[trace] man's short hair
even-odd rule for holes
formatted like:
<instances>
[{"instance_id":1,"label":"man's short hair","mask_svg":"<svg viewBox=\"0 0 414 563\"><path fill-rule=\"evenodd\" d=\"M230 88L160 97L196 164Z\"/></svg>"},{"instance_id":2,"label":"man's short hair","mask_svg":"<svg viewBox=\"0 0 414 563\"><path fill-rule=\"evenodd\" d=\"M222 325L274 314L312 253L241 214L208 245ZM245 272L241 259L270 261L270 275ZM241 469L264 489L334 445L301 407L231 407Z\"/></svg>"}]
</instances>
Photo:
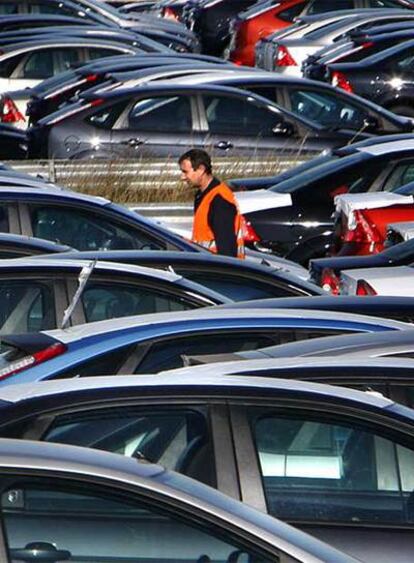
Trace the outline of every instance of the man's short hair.
<instances>
[{"instance_id":1,"label":"man's short hair","mask_svg":"<svg viewBox=\"0 0 414 563\"><path fill-rule=\"evenodd\" d=\"M212 170L211 158L207 152L201 149L190 149L190 150L181 155L178 161L179 165L185 160L190 160L193 170L196 170L200 165L204 166L206 173L211 174Z\"/></svg>"}]
</instances>

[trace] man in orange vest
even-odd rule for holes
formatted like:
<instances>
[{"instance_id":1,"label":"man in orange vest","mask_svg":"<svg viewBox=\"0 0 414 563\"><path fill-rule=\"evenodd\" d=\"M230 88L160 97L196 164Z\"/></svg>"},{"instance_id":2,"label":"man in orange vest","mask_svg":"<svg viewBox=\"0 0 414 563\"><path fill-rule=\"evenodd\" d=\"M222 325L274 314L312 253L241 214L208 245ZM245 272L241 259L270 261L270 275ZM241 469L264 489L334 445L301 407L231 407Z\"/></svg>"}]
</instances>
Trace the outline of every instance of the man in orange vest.
<instances>
[{"instance_id":1,"label":"man in orange vest","mask_svg":"<svg viewBox=\"0 0 414 563\"><path fill-rule=\"evenodd\" d=\"M181 155L178 161L182 174L181 178L192 188L197 188L194 203L194 217L192 237L192 241L217 254L244 258L243 223L243 218L240 214L236 200L232 191L226 184L213 176L210 156L202 149L192 149Z\"/></svg>"}]
</instances>

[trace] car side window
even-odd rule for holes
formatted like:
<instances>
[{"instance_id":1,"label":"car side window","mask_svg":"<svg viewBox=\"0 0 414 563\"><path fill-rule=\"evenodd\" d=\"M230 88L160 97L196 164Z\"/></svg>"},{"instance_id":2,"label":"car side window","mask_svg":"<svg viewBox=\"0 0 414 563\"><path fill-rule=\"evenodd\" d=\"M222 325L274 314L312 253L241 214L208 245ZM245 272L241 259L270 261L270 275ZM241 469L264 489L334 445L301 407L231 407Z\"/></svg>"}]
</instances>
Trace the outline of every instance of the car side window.
<instances>
[{"instance_id":1,"label":"car side window","mask_svg":"<svg viewBox=\"0 0 414 563\"><path fill-rule=\"evenodd\" d=\"M180 472L212 486L216 486L214 455L209 433L206 409L199 408L195 409L188 408L182 409L170 405L166 407L153 405L152 409L129 406L119 408L91 410L84 412L59 416L42 437L42 441L75 445L103 450L160 464L167 468Z\"/></svg>"},{"instance_id":2,"label":"car side window","mask_svg":"<svg viewBox=\"0 0 414 563\"><path fill-rule=\"evenodd\" d=\"M309 120L314 121L323 125L338 127L342 126L346 127L359 128L363 127L364 119L368 116L367 112L360 110L357 106L350 104L334 94L307 89L296 89L292 88L288 90L291 106L291 110Z\"/></svg>"},{"instance_id":3,"label":"car side window","mask_svg":"<svg viewBox=\"0 0 414 563\"><path fill-rule=\"evenodd\" d=\"M18 14L19 10L18 9L18 4L15 2L9 2L5 1L0 4L0 15L11 15Z\"/></svg>"},{"instance_id":4,"label":"car side window","mask_svg":"<svg viewBox=\"0 0 414 563\"><path fill-rule=\"evenodd\" d=\"M160 340L152 344L149 349L137 365L133 372L136 373L156 373L163 370L172 369L184 366L184 356L211 354L227 353L245 350L251 350L274 344L275 340L269 335L259 332L255 333L252 331L248 333L244 332L237 333L233 330L231 331L219 331L214 334L193 335Z\"/></svg>"},{"instance_id":5,"label":"car side window","mask_svg":"<svg viewBox=\"0 0 414 563\"><path fill-rule=\"evenodd\" d=\"M38 282L33 280L13 280L0 280L0 332L3 334L14 334L30 332L36 332L42 330L52 329L56 327L55 309L53 291L51 284Z\"/></svg>"},{"instance_id":6,"label":"car side window","mask_svg":"<svg viewBox=\"0 0 414 563\"><path fill-rule=\"evenodd\" d=\"M41 50L33 53L29 55L23 65L21 72L21 77L28 79L43 79L51 77L53 74L53 52L50 50Z\"/></svg>"},{"instance_id":7,"label":"car side window","mask_svg":"<svg viewBox=\"0 0 414 563\"><path fill-rule=\"evenodd\" d=\"M414 452L353 423L349 424L319 420L315 412L311 415L285 416L269 411L259 412L250 413L250 420L269 513L282 519L301 521L314 521L352 523L412 523L414 518L412 498L414 486L413 470Z\"/></svg>"},{"instance_id":8,"label":"car side window","mask_svg":"<svg viewBox=\"0 0 414 563\"><path fill-rule=\"evenodd\" d=\"M97 47L89 47L85 48L85 60L93 60L98 59L103 57L107 57L121 54L120 52L114 49L105 48Z\"/></svg>"},{"instance_id":9,"label":"car side window","mask_svg":"<svg viewBox=\"0 0 414 563\"><path fill-rule=\"evenodd\" d=\"M119 486L110 481L100 485L80 478L60 479L50 472L49 478L29 477L20 480L8 478L8 487L2 482L1 515L7 551L13 563L26 563L30 561L63 561L128 563L142 561L178 563L244 561L267 562L260 554L250 550L248 540L238 538L233 531L227 531L220 521L212 516L200 522L200 517L189 516L188 506L183 510L178 499L173 500L166 494L153 493L146 487L141 495ZM274 556L271 563L278 563L279 557Z\"/></svg>"},{"instance_id":10,"label":"car side window","mask_svg":"<svg viewBox=\"0 0 414 563\"><path fill-rule=\"evenodd\" d=\"M192 130L192 118L190 96L162 96L138 100L133 106L128 114L126 127L130 130L138 130L161 133L190 133Z\"/></svg>"},{"instance_id":11,"label":"car side window","mask_svg":"<svg viewBox=\"0 0 414 563\"><path fill-rule=\"evenodd\" d=\"M220 134L241 135L254 137L267 136L273 136L272 128L279 120L276 114L248 100L236 98L229 96L203 96L206 118L210 134Z\"/></svg>"},{"instance_id":12,"label":"car side window","mask_svg":"<svg viewBox=\"0 0 414 563\"><path fill-rule=\"evenodd\" d=\"M0 232L5 232L5 233L9 232L9 224L8 207L5 205L0 205Z\"/></svg>"},{"instance_id":13,"label":"car side window","mask_svg":"<svg viewBox=\"0 0 414 563\"><path fill-rule=\"evenodd\" d=\"M392 66L394 66L398 69L404 71L409 71L411 72L414 67L414 53L412 49L408 49L404 57L393 61Z\"/></svg>"},{"instance_id":14,"label":"car side window","mask_svg":"<svg viewBox=\"0 0 414 563\"><path fill-rule=\"evenodd\" d=\"M112 128L122 112L123 112L128 102L123 101L118 103L110 105L96 111L90 115L85 118L85 122L89 123L95 127L105 129L110 129Z\"/></svg>"},{"instance_id":15,"label":"car side window","mask_svg":"<svg viewBox=\"0 0 414 563\"><path fill-rule=\"evenodd\" d=\"M81 297L85 315L86 322L92 322L107 319L140 314L175 311L180 311L195 308L194 303L186 301L182 298L154 288L144 286L139 284L129 285L127 284L99 283L91 281L84 290Z\"/></svg>"},{"instance_id":16,"label":"car side window","mask_svg":"<svg viewBox=\"0 0 414 563\"><path fill-rule=\"evenodd\" d=\"M39 206L29 206L33 236L65 244L79 250L118 249L146 249L159 250L165 246L155 241L147 234L98 215L65 207Z\"/></svg>"},{"instance_id":17,"label":"car side window","mask_svg":"<svg viewBox=\"0 0 414 563\"><path fill-rule=\"evenodd\" d=\"M414 161L407 160L399 163L395 163L395 165L391 172L387 178L383 186L383 191L393 191L400 187L413 181L414 181Z\"/></svg>"}]
</instances>

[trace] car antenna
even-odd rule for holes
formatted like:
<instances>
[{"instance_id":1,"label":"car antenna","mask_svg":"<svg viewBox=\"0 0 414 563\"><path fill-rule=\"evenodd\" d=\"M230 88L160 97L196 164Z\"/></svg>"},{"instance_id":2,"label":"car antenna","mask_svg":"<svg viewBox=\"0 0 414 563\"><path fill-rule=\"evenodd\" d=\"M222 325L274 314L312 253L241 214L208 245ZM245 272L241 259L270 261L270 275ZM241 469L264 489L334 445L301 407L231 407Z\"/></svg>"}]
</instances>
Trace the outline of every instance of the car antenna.
<instances>
[{"instance_id":1,"label":"car antenna","mask_svg":"<svg viewBox=\"0 0 414 563\"><path fill-rule=\"evenodd\" d=\"M80 298L88 280L96 265L97 259L95 258L82 268L78 278L78 282L79 284L70 304L65 310L60 328L63 329L67 328L68 323L73 312Z\"/></svg>"}]
</instances>

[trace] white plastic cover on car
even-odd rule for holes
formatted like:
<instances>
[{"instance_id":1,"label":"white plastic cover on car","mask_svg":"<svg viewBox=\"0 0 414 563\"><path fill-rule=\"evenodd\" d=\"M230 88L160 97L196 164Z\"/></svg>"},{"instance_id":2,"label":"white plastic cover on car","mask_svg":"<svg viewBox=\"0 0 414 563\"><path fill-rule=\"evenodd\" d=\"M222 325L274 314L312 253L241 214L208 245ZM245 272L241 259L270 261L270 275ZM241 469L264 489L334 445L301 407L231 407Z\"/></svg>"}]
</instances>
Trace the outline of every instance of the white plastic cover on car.
<instances>
[{"instance_id":1,"label":"white plastic cover on car","mask_svg":"<svg viewBox=\"0 0 414 563\"><path fill-rule=\"evenodd\" d=\"M354 212L358 210L389 207L395 205L409 205L414 203L414 199L412 195L401 195L390 192L377 192L375 193L342 194L337 196L334 198L336 213L338 214L342 213L347 217L348 227L349 230L353 230L356 228L356 224Z\"/></svg>"}]
</instances>

